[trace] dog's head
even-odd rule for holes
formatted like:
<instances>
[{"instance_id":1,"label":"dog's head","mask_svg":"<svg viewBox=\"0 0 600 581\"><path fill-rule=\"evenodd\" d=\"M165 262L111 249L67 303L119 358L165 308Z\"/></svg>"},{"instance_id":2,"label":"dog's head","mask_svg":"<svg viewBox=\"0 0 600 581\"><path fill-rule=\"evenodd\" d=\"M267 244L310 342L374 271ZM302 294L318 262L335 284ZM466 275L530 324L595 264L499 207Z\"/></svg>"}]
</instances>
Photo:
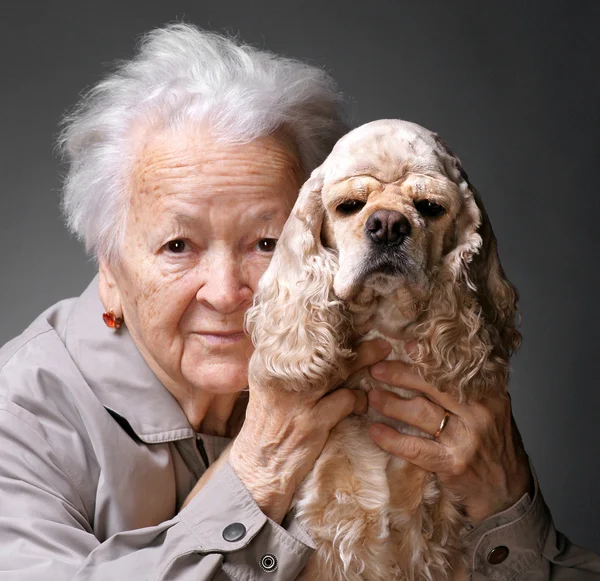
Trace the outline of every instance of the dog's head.
<instances>
[{"instance_id":1,"label":"dog's head","mask_svg":"<svg viewBox=\"0 0 600 581\"><path fill-rule=\"evenodd\" d=\"M460 395L484 396L488 391L502 389L506 382L509 357L521 340L514 324L517 296L513 286L507 281L498 258L495 237L479 196L470 183L458 159L437 135L413 123L396 120L382 120L363 125L342 138L304 186L279 241L275 255L261 282L256 304L248 319L259 352L267 336L255 334L266 327L271 335L285 327L285 348L286 367L289 373L298 347L303 351L302 364L326 366L327 357L336 370L340 365L339 358L347 355L349 312L368 317L376 314L378 302L385 296L397 306L402 324L410 323L420 340L415 362L426 378L440 389L456 389ZM294 319L290 326L286 325L285 308ZM317 356L308 359L308 350L317 348ZM300 384L309 377L304 372L299 379ZM272 340L267 350L278 347ZM260 304L268 308L260 315Z\"/></svg>"}]
</instances>

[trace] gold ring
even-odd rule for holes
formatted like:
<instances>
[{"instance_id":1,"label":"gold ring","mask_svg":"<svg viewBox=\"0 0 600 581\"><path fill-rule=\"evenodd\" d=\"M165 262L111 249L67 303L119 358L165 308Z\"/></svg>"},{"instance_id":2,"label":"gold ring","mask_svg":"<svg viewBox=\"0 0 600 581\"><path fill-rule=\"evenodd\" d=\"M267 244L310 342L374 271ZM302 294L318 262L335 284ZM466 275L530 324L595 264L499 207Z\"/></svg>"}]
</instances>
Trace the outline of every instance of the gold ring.
<instances>
[{"instance_id":1,"label":"gold ring","mask_svg":"<svg viewBox=\"0 0 600 581\"><path fill-rule=\"evenodd\" d=\"M440 435L446 426L451 415L449 411L445 410L445 413L443 418L438 429L434 435L433 434L433 438L437 439Z\"/></svg>"}]
</instances>

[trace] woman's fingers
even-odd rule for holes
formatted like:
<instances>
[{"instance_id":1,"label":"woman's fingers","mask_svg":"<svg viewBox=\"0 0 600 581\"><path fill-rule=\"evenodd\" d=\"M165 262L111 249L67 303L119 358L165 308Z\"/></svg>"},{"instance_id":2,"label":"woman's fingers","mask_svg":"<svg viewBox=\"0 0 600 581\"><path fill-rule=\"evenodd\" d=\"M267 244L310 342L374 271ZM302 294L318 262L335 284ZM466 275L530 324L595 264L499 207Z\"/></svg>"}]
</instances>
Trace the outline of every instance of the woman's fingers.
<instances>
[{"instance_id":1,"label":"woman's fingers","mask_svg":"<svg viewBox=\"0 0 600 581\"><path fill-rule=\"evenodd\" d=\"M449 455L444 447L435 441L421 437L403 434L388 426L381 424L373 424L369 430L372 438L384 450L430 472L452 472L453 457Z\"/></svg>"},{"instance_id":2,"label":"woman's fingers","mask_svg":"<svg viewBox=\"0 0 600 581\"><path fill-rule=\"evenodd\" d=\"M352 374L363 368L374 364L384 359L391 351L391 345L385 340L378 339L376 340L362 342L356 349L356 357L350 364L349 369L349 373Z\"/></svg>"},{"instance_id":3,"label":"woman's fingers","mask_svg":"<svg viewBox=\"0 0 600 581\"><path fill-rule=\"evenodd\" d=\"M411 399L402 398L390 392L375 390L371 390L368 395L369 403L378 411L388 417L399 420L419 429L433 436L439 429L445 416L445 409L424 397L418 396ZM444 428L443 432L446 436L453 428L451 424L453 418L451 415L447 424Z\"/></svg>"},{"instance_id":4,"label":"woman's fingers","mask_svg":"<svg viewBox=\"0 0 600 581\"><path fill-rule=\"evenodd\" d=\"M397 360L381 361L370 368L371 375L375 379L389 385L419 391L425 394L432 400L445 409L458 415L464 410L465 404L458 403L451 395L439 391L421 377L407 364Z\"/></svg>"},{"instance_id":5,"label":"woman's fingers","mask_svg":"<svg viewBox=\"0 0 600 581\"><path fill-rule=\"evenodd\" d=\"M317 416L317 424L330 431L340 421L352 413L360 414L366 411L368 404L366 393L360 390L354 390L347 388L340 388L322 398L314 409Z\"/></svg>"}]
</instances>

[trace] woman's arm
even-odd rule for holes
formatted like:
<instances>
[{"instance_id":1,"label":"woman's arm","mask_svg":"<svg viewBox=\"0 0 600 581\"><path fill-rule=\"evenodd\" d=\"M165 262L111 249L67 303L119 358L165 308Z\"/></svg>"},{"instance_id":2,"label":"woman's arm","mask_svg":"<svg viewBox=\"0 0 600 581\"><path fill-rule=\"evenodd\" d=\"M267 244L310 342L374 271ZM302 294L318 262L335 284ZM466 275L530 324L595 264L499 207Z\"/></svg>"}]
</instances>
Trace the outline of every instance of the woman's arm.
<instances>
[{"instance_id":1,"label":"woman's arm","mask_svg":"<svg viewBox=\"0 0 600 581\"><path fill-rule=\"evenodd\" d=\"M9 402L0 402L0 562L0 579L15 581L45 581L49 579L83 581L128 581L135 579L158 581L188 581L239 579L250 574L262 578L261 558L269 553L276 556L278 569L268 575L269 579L284 581L294 579L308 559L314 547L308 536L298 527L285 529L265 516L229 465L225 464L183 510L172 519L156 525L120 533L101 541L94 535L94 518L101 519L102 515L88 514L77 485L77 479L85 479L84 467L69 466L60 461L47 437L21 409ZM241 535L239 526L234 528L234 535L225 532L232 523L242 523L244 530Z\"/></svg>"},{"instance_id":2,"label":"woman's arm","mask_svg":"<svg viewBox=\"0 0 600 581\"><path fill-rule=\"evenodd\" d=\"M382 424L371 430L372 437L384 449L437 475L442 483L461 497L472 530L465 532L465 542L468 548L469 562L473 581L482 581L486 579L531 581L600 579L600 557L575 546L555 530L550 513L542 497L511 412L510 397L501 397L486 400L485 404L457 402L449 395L438 391L428 384L407 365L398 361L384 361L370 370L375 378L387 384L419 391L425 396L406 401L389 392L369 393L370 404L385 415L406 422L432 435L438 430L446 409L451 413L449 419L439 437L432 439L402 434Z\"/></svg>"},{"instance_id":3,"label":"woman's arm","mask_svg":"<svg viewBox=\"0 0 600 581\"><path fill-rule=\"evenodd\" d=\"M294 580L315 547L295 519L283 520L287 507L280 497L263 486L276 475L256 463L243 481L228 461L201 487L197 487L189 496L183 509L170 520L135 530L126 530L103 539L101 530L127 528L125 516L121 522L118 510L108 511L96 503L99 484L105 473L102 463L127 463L127 456L123 451L104 446L103 431L108 436L112 427L110 417L104 410L97 418L91 411L98 402L85 399L85 385L78 391L63 385L63 377L75 383L81 379L71 360L53 347L58 340L46 331L37 338L27 337L29 350L33 339L50 341L38 345L39 352L54 353L43 370L9 354L11 363L2 365L0 376L0 580L4 572L11 581L63 580L84 581L121 581L139 579L157 581L218 580L266 577L273 581ZM308 441L312 427L305 422L289 422L300 409L289 400L289 415L274 412L277 404L264 395L262 417L250 410L248 426L256 436L265 426L265 435L284 432L283 427L291 424L305 429L304 436L295 431L293 437L303 442L301 469L310 470L310 455L318 456L319 439ZM370 356L356 359L361 366L371 364L385 356L388 349L375 349ZM278 455L271 460L295 463L294 459ZM165 475L174 468L165 456ZM341 396L352 402L356 402L356 395L346 393ZM248 464L250 454L258 454L260 450L252 449L246 453ZM76 406L67 395L77 393ZM132 467L124 465L123 478ZM317 402L319 413L328 411ZM263 562L266 555L272 555L276 558ZM87 407L78 413L77 404ZM145 466L138 457L137 468ZM105 499L118 505L119 499ZM304 412L311 414L312 404ZM335 408L332 418L341 412ZM264 458L264 448L257 457Z\"/></svg>"},{"instance_id":4,"label":"woman's arm","mask_svg":"<svg viewBox=\"0 0 600 581\"><path fill-rule=\"evenodd\" d=\"M467 533L465 537L473 581L482 581L490 579L524 581L580 581L600 579L600 556L571 544L567 538L555 529L550 512L544 501L534 472L533 477L533 498L527 493L512 506L505 510L488 518L480 525Z\"/></svg>"},{"instance_id":5,"label":"woman's arm","mask_svg":"<svg viewBox=\"0 0 600 581\"><path fill-rule=\"evenodd\" d=\"M368 405L364 392L342 388L323 396L323 393L303 393L266 389L251 385L245 423L229 451L229 462L263 512L276 522L281 522L288 510L295 490L312 468L323 448L331 430L340 420L352 413L363 413ZM382 359L390 352L390 346L385 342L371 341L363 343L357 351L357 356L351 364L351 373ZM203 487L202 479L187 498L186 503Z\"/></svg>"}]
</instances>

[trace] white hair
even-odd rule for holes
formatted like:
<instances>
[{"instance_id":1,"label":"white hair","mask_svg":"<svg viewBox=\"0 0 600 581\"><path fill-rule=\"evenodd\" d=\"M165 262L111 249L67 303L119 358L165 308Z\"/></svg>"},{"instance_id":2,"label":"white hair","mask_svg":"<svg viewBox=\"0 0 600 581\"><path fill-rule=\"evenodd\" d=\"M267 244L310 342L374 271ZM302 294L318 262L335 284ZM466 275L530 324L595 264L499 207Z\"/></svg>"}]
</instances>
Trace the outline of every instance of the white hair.
<instances>
[{"instance_id":1,"label":"white hair","mask_svg":"<svg viewBox=\"0 0 600 581\"><path fill-rule=\"evenodd\" d=\"M244 143L283 130L297 152L303 171L307 175L324 160L334 144L348 129L341 116L341 96L333 79L321 69L243 44L215 33L200 30L193 25L178 23L148 32L142 39L137 53L131 60L120 62L115 71L85 94L72 113L65 118L59 144L69 164L64 186L63 207L69 228L84 242L89 254L109 260L117 258L126 220L135 152L134 137L138 128L180 128L191 122L202 123L221 139Z\"/></svg>"}]
</instances>

